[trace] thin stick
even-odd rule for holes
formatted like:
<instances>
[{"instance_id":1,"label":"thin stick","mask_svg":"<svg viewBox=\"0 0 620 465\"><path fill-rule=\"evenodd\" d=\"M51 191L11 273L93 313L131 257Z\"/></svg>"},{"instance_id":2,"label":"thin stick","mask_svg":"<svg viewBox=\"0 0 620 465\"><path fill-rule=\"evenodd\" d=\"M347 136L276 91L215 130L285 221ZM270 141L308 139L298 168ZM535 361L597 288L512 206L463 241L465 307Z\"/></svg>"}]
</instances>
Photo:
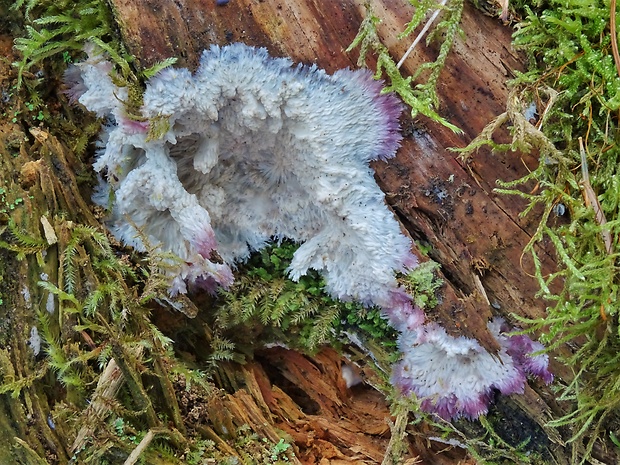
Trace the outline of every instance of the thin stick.
<instances>
[{"instance_id":1,"label":"thin stick","mask_svg":"<svg viewBox=\"0 0 620 465\"><path fill-rule=\"evenodd\" d=\"M603 211L597 196L590 183L586 153L584 148L583 139L579 137L580 154L581 160L582 180L580 184L582 189L586 206L590 206L594 209L596 222L602 227L601 233L607 253L611 254L613 251L611 232L603 227L607 222Z\"/></svg>"},{"instance_id":2,"label":"thin stick","mask_svg":"<svg viewBox=\"0 0 620 465\"><path fill-rule=\"evenodd\" d=\"M70 450L73 453L80 451L87 441L95 432L97 422L103 422L110 413L109 402L114 399L124 381L123 373L112 358L108 363L98 382L90 404L81 417L84 418L83 424L76 437Z\"/></svg>"},{"instance_id":3,"label":"thin stick","mask_svg":"<svg viewBox=\"0 0 620 465\"><path fill-rule=\"evenodd\" d=\"M125 461L123 465L134 465L137 461L142 453L150 444L155 435L154 430L149 430L145 436L131 453Z\"/></svg>"},{"instance_id":4,"label":"thin stick","mask_svg":"<svg viewBox=\"0 0 620 465\"><path fill-rule=\"evenodd\" d=\"M399 69L420 41L430 28L432 24L435 20L441 11L441 8L438 8L433 14L420 32L416 37L406 52L397 64L397 69ZM448 0L442 0L441 6L445 6Z\"/></svg>"},{"instance_id":5,"label":"thin stick","mask_svg":"<svg viewBox=\"0 0 620 465\"><path fill-rule=\"evenodd\" d=\"M611 0L610 5L610 30L611 38L612 52L617 71L620 76L620 55L618 49L617 37L616 30L616 0Z\"/></svg>"}]
</instances>

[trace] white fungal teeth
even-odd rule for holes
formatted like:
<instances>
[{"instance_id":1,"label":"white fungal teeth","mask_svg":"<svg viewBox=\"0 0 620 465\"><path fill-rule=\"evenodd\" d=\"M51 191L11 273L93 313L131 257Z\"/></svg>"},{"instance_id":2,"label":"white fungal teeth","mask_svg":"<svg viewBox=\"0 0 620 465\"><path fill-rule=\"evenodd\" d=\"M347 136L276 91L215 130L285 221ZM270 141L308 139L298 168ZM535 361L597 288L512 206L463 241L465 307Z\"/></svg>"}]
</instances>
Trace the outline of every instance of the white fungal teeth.
<instances>
[{"instance_id":1,"label":"white fungal teeth","mask_svg":"<svg viewBox=\"0 0 620 465\"><path fill-rule=\"evenodd\" d=\"M118 239L142 251L155 246L171 257L166 264L171 294L187 292L187 283L201 285L209 291L232 284L231 266L248 258L251 251L262 249L271 238L288 238L301 243L288 269L291 279L298 279L312 268L324 276L326 290L333 297L381 307L390 324L402 332L399 345L405 357L394 373L394 380L405 393L414 392L434 398L421 406L450 418L464 414L472 417L486 411L491 386L510 393L523 388L524 374L508 358L503 366L483 351L475 341L462 338L449 340L438 326L424 325L424 314L398 284L394 272L406 272L417 265L410 240L401 233L400 226L385 204L383 194L375 182L368 162L393 157L400 142L398 122L401 106L393 95L380 93L381 87L368 71L341 70L330 76L316 67L292 66L291 60L269 57L266 50L235 44L222 48L215 46L204 52L195 75L184 69L165 69L147 82L139 120L126 115L127 88L118 88L109 75L113 67L90 47L88 60L76 66L82 75L68 74L73 86L68 95L110 121L101 134L99 155L94 167L103 178L94 200L111 209L108 226ZM449 379L451 357L474 369L455 380ZM480 380L475 373L505 373L500 384ZM427 370L420 360L426 352L444 359ZM528 371L546 372L546 359L529 360ZM517 351L515 343L510 349L527 364L526 350ZM446 375L438 379L436 370Z\"/></svg>"},{"instance_id":2,"label":"white fungal teeth","mask_svg":"<svg viewBox=\"0 0 620 465\"><path fill-rule=\"evenodd\" d=\"M393 156L400 140L397 118L401 107L394 96L382 94L368 71L341 71L331 76L315 67L292 66L291 60L270 58L265 50L237 44L222 48L215 46L204 52L195 76L184 69L166 69L147 82L141 116L165 130L160 139L152 139L148 128L126 117L121 100L111 97L120 91L101 69L106 65L99 56L79 65L85 90L79 100L91 109L107 109L115 124L106 127L96 169L116 175L110 186L115 192L114 210L109 221L112 231L124 242L145 249L126 217L154 244L179 256L191 269L177 269L176 289L182 290L177 276L197 276L196 267L222 284L222 277L214 276L208 260L211 249L215 249L228 265L244 260L274 237L285 237L304 243L294 257L289 273L296 279L313 267L324 274L327 291L336 298L356 299L369 304L385 303L397 285L394 275L410 257L411 242L401 234L398 223L386 207L367 163L372 159Z\"/></svg>"}]
</instances>

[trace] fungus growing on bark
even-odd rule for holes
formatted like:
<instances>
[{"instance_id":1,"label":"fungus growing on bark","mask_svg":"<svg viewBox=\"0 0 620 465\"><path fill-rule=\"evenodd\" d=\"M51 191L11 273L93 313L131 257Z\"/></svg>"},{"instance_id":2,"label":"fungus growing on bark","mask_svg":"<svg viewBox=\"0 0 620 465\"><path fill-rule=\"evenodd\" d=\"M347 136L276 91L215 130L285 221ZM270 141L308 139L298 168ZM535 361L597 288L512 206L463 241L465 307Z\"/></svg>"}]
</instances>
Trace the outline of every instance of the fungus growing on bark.
<instances>
[{"instance_id":1,"label":"fungus growing on bark","mask_svg":"<svg viewBox=\"0 0 620 465\"><path fill-rule=\"evenodd\" d=\"M341 70L330 76L315 66L292 66L290 59L270 58L265 50L236 44L222 48L215 46L203 53L197 72L192 75L187 69L166 69L147 82L141 116L148 124L131 120L123 113L127 90L116 87L108 75L106 62L91 52L90 59L78 65L82 78L71 93L89 109L111 117L102 137L102 148L94 168L105 175L114 197L110 228L120 240L144 251L134 226L161 250L174 253L186 263L173 281L172 292L186 292L184 282L213 281L225 285L231 282L230 267L273 239L288 238L301 243L288 270L292 279L297 279L312 268L323 273L327 291L336 298L363 302L413 312L412 306L393 297L399 292L394 272L405 272L416 263L409 239L401 234L399 225L387 207L367 162L392 157L399 145L398 116L402 108L394 96L380 94L381 85L366 71ZM217 263L213 255L215 250L224 263Z\"/></svg>"},{"instance_id":2,"label":"fungus growing on bark","mask_svg":"<svg viewBox=\"0 0 620 465\"><path fill-rule=\"evenodd\" d=\"M437 324L431 323L411 332L401 333L399 345L404 357L394 368L392 381L406 395L413 393L422 401L421 408L428 412L436 413L441 417L448 420L463 416L472 419L486 413L495 391L505 395L524 392L527 375L537 376L549 384L554 378L548 370L548 356L544 354L533 354L545 348L525 335L506 335L510 329L501 318L495 318L488 325L488 329L498 342L501 348L500 352L494 356L481 347L477 341L468 338L450 336Z\"/></svg>"},{"instance_id":3,"label":"fungus growing on bark","mask_svg":"<svg viewBox=\"0 0 620 465\"><path fill-rule=\"evenodd\" d=\"M398 118L402 107L394 95L381 93L381 86L368 71L339 70L330 76L315 66L294 66L289 59L269 57L266 50L235 44L224 47L213 46L202 54L198 70L193 74L185 69L165 69L147 82L139 119L126 115L127 88L117 86L110 75L113 67L91 48L87 60L68 73L69 96L108 120L101 135L99 156L93 168L102 175L102 185L95 200L112 208L107 225L117 238L141 251L147 248L143 241L181 259L168 269L171 294L187 292L187 283L212 289L232 283L231 268L274 239L288 238L301 243L287 271L294 281L313 268L324 276L326 291L335 298L379 306L392 326L402 332L400 345L405 357L395 370L394 381L404 392L437 396L436 410L448 418L462 413L472 418L485 410L490 388L497 387L506 394L523 389L524 371L511 357L526 365L527 342L516 342L505 349L507 364L501 365L471 339L450 339L436 324L423 327L424 315L398 283L395 274L409 271L417 265L411 243L384 202L384 196L374 180L369 161L393 157L400 142ZM457 385L447 379L450 361L436 362L445 375L438 384L420 361L427 348L473 363L482 361L488 370L504 374L502 383L472 383L468 399L461 394ZM530 372L543 365L532 362Z\"/></svg>"}]
</instances>

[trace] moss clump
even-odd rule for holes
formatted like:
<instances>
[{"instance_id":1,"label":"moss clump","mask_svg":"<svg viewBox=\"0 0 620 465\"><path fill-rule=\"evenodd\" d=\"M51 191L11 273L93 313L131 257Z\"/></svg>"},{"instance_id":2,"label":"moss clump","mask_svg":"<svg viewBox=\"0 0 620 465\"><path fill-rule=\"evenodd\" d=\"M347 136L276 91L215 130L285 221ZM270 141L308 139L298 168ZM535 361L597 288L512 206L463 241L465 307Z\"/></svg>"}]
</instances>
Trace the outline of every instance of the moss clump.
<instances>
[{"instance_id":1,"label":"moss clump","mask_svg":"<svg viewBox=\"0 0 620 465\"><path fill-rule=\"evenodd\" d=\"M435 307L439 302L438 290L443 286L443 280L437 277L436 271L440 268L440 264L430 260L419 265L416 269L412 270L409 274L402 276L401 281L404 287L407 291L409 295L413 296L415 304L422 309L429 309Z\"/></svg>"},{"instance_id":2,"label":"moss clump","mask_svg":"<svg viewBox=\"0 0 620 465\"><path fill-rule=\"evenodd\" d=\"M343 304L333 300L322 291L323 283L317 272L311 272L295 283L287 277L287 270L298 244L286 241L279 244L274 244L255 254L240 270L232 287L227 291L220 291L221 299L216 308L216 325L221 331L233 329L263 333L262 342L282 342L311 352L316 350L322 344L334 340L334 329L339 320Z\"/></svg>"},{"instance_id":3,"label":"moss clump","mask_svg":"<svg viewBox=\"0 0 620 465\"><path fill-rule=\"evenodd\" d=\"M569 341L578 340L579 346L574 355L564 361L576 372L573 381L562 387L559 399L575 401L575 410L549 425L570 427L574 461L586 460L599 438L609 436L609 428L620 404L620 337L618 288L620 281L618 264L620 223L620 150L618 146L618 111L620 107L620 58L615 50L617 37L609 32L614 29L608 2L598 1L591 2L550 0L533 2L510 2L522 17L514 36L514 45L528 54L531 67L512 82L513 89L506 113L491 123L465 151L467 155L485 143L497 150L539 150L540 165L526 177L509 182L501 180L499 192L521 196L530 203L522 215L540 215L538 226L524 252L532 255L541 296L550 302L545 320L528 321L531 330L544 330L543 340L552 349ZM559 267L554 272L544 272L540 261L541 245L549 244L555 251ZM513 138L510 144L498 145L492 141L495 130L510 125Z\"/></svg>"},{"instance_id":4,"label":"moss clump","mask_svg":"<svg viewBox=\"0 0 620 465\"><path fill-rule=\"evenodd\" d=\"M424 63L410 76L403 76L399 68L402 63L396 63L390 54L388 49L380 40L377 31L377 26L381 21L368 6L366 17L362 23L356 37L346 51L350 52L357 47L360 47L358 62L358 66L365 66L367 56L370 51L377 56L376 79L387 78L388 84L382 92L394 92L400 96L405 103L411 107L412 118L421 114L457 132L461 130L443 118L436 112L439 102L436 89L440 73L443 68L455 38L460 29L460 21L464 5L463 0L451 0L440 4L434 0L410 0L411 5L415 8L411 21L407 24L403 32L399 35L399 39L409 38L419 26L427 22L427 13L434 11L443 13L442 18L437 24L432 27L426 39L427 43L438 37L443 37L436 61Z\"/></svg>"},{"instance_id":5,"label":"moss clump","mask_svg":"<svg viewBox=\"0 0 620 465\"><path fill-rule=\"evenodd\" d=\"M81 53L87 43L93 44L107 55L116 68L113 78L117 85L129 87L129 100L125 102L128 117L139 115L144 87L144 82L162 69L172 65L176 62L177 58L169 58L146 69L139 69L134 66L134 59L126 50L122 42L108 2L97 0L62 1L44 0L17 0L12 6L13 10L23 12L26 36L15 39L15 49L22 53L22 58L14 64L18 70L17 88L25 83L30 92L31 111L41 110L36 116L44 119L43 103L37 87L42 82L45 75L43 68L47 65L63 67L72 62L74 57ZM55 75L63 70L55 69ZM59 56L63 59L49 60Z\"/></svg>"},{"instance_id":6,"label":"moss clump","mask_svg":"<svg viewBox=\"0 0 620 465\"><path fill-rule=\"evenodd\" d=\"M397 357L396 344L397 332L389 326L378 308L365 308L360 303L336 301L323 291L324 281L317 272L311 270L307 275L301 277L297 283L287 278L287 269L299 244L287 241L272 245L255 254L240 269L235 282L229 290L220 292L220 299L216 304L216 325L223 334L237 341L252 340L260 333L260 343L279 342L312 353L323 344L338 345L343 333L349 330L360 331L366 338L378 341L393 352L393 358ZM254 335L250 338L246 337L249 331ZM241 331L245 337L237 337Z\"/></svg>"},{"instance_id":7,"label":"moss clump","mask_svg":"<svg viewBox=\"0 0 620 465\"><path fill-rule=\"evenodd\" d=\"M22 53L23 58L16 64L18 71L18 87L27 77L27 82L36 84L37 74L30 72L35 68L42 68L44 60L58 55L62 56L61 62L71 62L73 54L81 52L85 42L93 42L107 51L123 69L129 70L129 57L124 50L113 27L112 15L108 4L99 0L61 1L35 0L18 0L12 5L12 9L24 12L26 36L15 39L15 48Z\"/></svg>"}]
</instances>

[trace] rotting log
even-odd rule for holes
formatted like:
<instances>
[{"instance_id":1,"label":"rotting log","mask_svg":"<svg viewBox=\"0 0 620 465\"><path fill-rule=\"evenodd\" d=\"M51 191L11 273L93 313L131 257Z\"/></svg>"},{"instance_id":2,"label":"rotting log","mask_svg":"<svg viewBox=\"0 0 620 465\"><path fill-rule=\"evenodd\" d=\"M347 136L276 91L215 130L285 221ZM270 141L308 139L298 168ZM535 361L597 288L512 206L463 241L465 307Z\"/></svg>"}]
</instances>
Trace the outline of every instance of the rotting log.
<instances>
[{"instance_id":1,"label":"rotting log","mask_svg":"<svg viewBox=\"0 0 620 465\"><path fill-rule=\"evenodd\" d=\"M493 194L496 180L513 180L527 173L527 168L537 166L537 157L525 154L494 155L484 151L466 164L448 148L466 146L490 120L504 111L508 95L506 83L513 69L522 69L521 57L510 48L511 29L467 5L462 22L465 38L458 38L439 81L440 113L465 132L460 136L441 126L420 118L415 121L404 117L402 123L405 138L396 158L387 163L377 162L373 165L388 201L412 236L432 245L431 257L441 264L448 285L445 302L435 316L450 333L475 337L492 350L496 344L487 333L486 323L493 314L507 315L511 312L530 318L543 316L544 304L534 299L538 284L527 273L534 270L527 258L520 256L533 231L533 225L525 223L517 216L524 206L522 200ZM288 56L295 62L314 63L330 72L343 68L356 66L357 52L343 52L351 43L365 14L365 1L321 2L302 0L288 2L240 0L218 7L212 2L178 1L139 1L113 0L113 6L124 41L142 66L150 66L169 57L179 57L177 65L195 68L201 51L214 44L237 42L266 47L273 56ZM394 57L403 56L409 44L395 39L414 11L406 2L374 1L371 5L373 12L382 19L379 29L380 36ZM403 65L404 73L413 72L419 63L433 60L438 52L431 46L418 48ZM553 258L543 255L543 267L553 270Z\"/></svg>"},{"instance_id":2,"label":"rotting log","mask_svg":"<svg viewBox=\"0 0 620 465\"><path fill-rule=\"evenodd\" d=\"M485 150L466 162L448 148L466 146L490 120L505 111L508 94L507 82L513 70L523 69L523 58L511 48L511 29L498 19L484 16L467 3L462 20L463 38L458 37L439 80L440 114L463 130L462 136L421 117L414 120L405 116L401 122L405 138L395 160L374 163L377 181L386 194L387 201L411 236L430 245L432 259L440 263L444 280L443 301L428 317L439 321L451 334L474 337L492 352L497 347L485 325L493 315L499 315L511 322L513 313L526 318L544 318L545 303L535 298L537 287L530 258L521 254L536 226L518 217L524 206L523 199L498 195L493 192L497 180L515 180L538 164L536 154L519 153L493 154ZM114 12L126 45L142 66L150 66L169 57L179 57L178 65L195 69L200 52L213 44L237 42L266 47L273 56L289 56L294 62L313 63L330 72L344 67L356 67L357 51L348 54L344 51L352 42L365 15L367 2L360 0L321 2L310 0L236 0L219 7L215 2L184 0L112 0ZM372 0L371 9L383 22L378 26L380 37L397 61L410 44L397 38L414 11L406 1ZM550 391L537 383L519 402L529 418L542 427L554 413L562 412ZM404 64L403 73L413 72L421 62L433 61L439 51L431 44L420 45ZM570 379L570 375L562 365L552 360L552 369L560 379ZM548 271L554 268L554 258L541 250L542 267ZM561 437L552 435L549 440L559 447Z\"/></svg>"},{"instance_id":3,"label":"rotting log","mask_svg":"<svg viewBox=\"0 0 620 465\"><path fill-rule=\"evenodd\" d=\"M431 245L431 258L440 263L445 282L443 303L430 315L452 333L476 337L491 350L495 347L485 328L491 315L537 317L544 315L544 303L535 299L537 284L528 274L532 265L520 254L535 227L517 216L524 207L520 199L495 195L495 179L513 180L537 165L537 157L525 154L493 155L484 150L466 164L447 148L465 146L491 119L504 111L508 91L505 83L512 69L521 68L521 58L509 48L511 29L467 6L462 23L466 39L458 39L440 79L441 114L465 131L462 137L430 121L402 117L404 140L395 160L373 165L388 202L412 237ZM292 439L300 463L380 463L389 443L391 425L396 425L380 392L368 387L374 383L372 371L366 374L367 385L346 389L340 373L345 359L329 348L310 358L293 351L276 348L259 352L255 361L244 365L222 364L220 375L231 389L219 391L207 400L176 387L184 418L200 418L195 428L230 456L238 456L228 440L243 426L275 442L285 433ZM314 63L330 72L343 67L356 67L357 55L344 52L353 39L365 14L365 1L320 2L309 0L234 0L218 8L215 1L111 0L124 41L142 67L173 56L180 59L177 65L195 68L200 51L212 45L239 42L266 47L273 56L288 56L296 62ZM73 173L84 168L55 137L40 129L21 134L21 129L4 125L0 130L3 184L27 197L25 214L36 220L46 214L63 241L63 227L50 214L70 212L70 217L86 224L99 224L78 189ZM11 457L45 457L51 463L66 463L72 452L59 438L63 425L50 426L46 394L29 387L22 394L23 404L6 398L0 413L2 439L20 449ZM23 370L16 378L29 376L37 366L26 343L34 318L19 284L10 289L14 313L5 315L10 324L11 338L3 341L1 366L5 382L11 366ZM501 401L503 411L516 413L543 427L548 419L562 410L549 390L536 383L523 395ZM371 7L384 21L379 27L381 37L395 58L402 56L409 44L395 39L413 13L406 1L372 0ZM458 448L436 455L445 445L427 439L423 425L409 429L408 457L435 464L470 463ZM7 253L4 262L14 265L11 282L29 284L31 302L44 302L48 295L35 286L39 278L33 256L17 264ZM420 46L404 65L405 72L412 72L417 63L434 59L438 51L432 46ZM556 431L546 431L552 454L558 463L568 463L562 451L562 438ZM45 264L51 280L57 280L58 257L48 256ZM553 363L553 372L566 379L570 378L560 365ZM179 314L175 325L195 325L193 321ZM553 269L553 258L542 255L545 268ZM171 319L165 310L159 317Z\"/></svg>"},{"instance_id":4,"label":"rotting log","mask_svg":"<svg viewBox=\"0 0 620 465\"><path fill-rule=\"evenodd\" d=\"M87 199L88 190L82 195L76 175L88 170L59 139L45 129L34 127L26 133L21 125L5 122L0 127L0 182L7 194L2 201L8 205L23 199L9 217L22 229L35 232L44 243L40 250L46 253L28 253L19 261L14 253L1 249L3 303L0 307L3 329L0 335L0 373L3 390L0 411L0 436L7 447L0 449L0 463L35 464L68 464L81 449L101 433L101 427L118 408L117 392L130 381L140 388L140 379L127 379L123 373L131 371L128 360L115 359L109 361L89 399L90 407L78 400L81 395L68 385L61 386L50 368L40 339L32 336L39 314L59 317L59 300L38 285L41 280L62 285L59 272L62 268L59 251L64 250L72 228L77 225L100 226ZM276 444L285 436L296 454L288 459L290 463L380 463L390 441L390 412L382 394L368 385L347 389L341 376L343 356L328 348L310 359L294 351L275 348L259 354L258 361L246 364L222 363L217 372L227 390L214 388L207 396L198 387L179 382L173 387L185 423L204 438L213 441L217 450L225 457L237 458L244 464L243 446L235 446L238 432L244 429ZM412 441L406 457L425 457L427 463L452 465L465 457L463 450L451 450L434 457L434 450L443 449L442 443L433 448L424 441ZM158 309L154 323L171 330L170 320L180 327L205 327L198 314L193 320L184 314ZM127 458L133 460L155 435L169 436L180 428L170 427L175 417L170 416L170 424L152 428ZM72 419L54 417L65 402L85 406ZM68 341L73 337L81 337L69 321L58 329L58 338ZM86 269L90 267L85 250L79 250L80 261ZM1 228L6 233L8 217L3 211ZM168 463L150 455L148 464ZM86 346L94 342L85 336ZM131 396L136 389L125 389ZM116 362L124 362L124 371ZM134 397L144 398L143 392Z\"/></svg>"},{"instance_id":5,"label":"rotting log","mask_svg":"<svg viewBox=\"0 0 620 465\"><path fill-rule=\"evenodd\" d=\"M46 255L32 254L20 260L6 250L1 251L3 303L0 314L3 324L2 338L0 342L0 372L2 382L8 393L3 394L0 422L8 427L0 429L4 445L12 445L0 451L1 463L36 463L35 456L50 463L66 463L71 455L63 439L63 425L54 425L51 416L55 394L46 390L46 382L35 383L34 380L46 380L49 374L38 354L42 355L41 340L36 332L37 312L53 311L58 305L56 298L36 285L40 281L58 281L59 258L52 246ZM84 167L59 140L46 131L32 127L27 135L19 124L6 123L0 126L0 183L4 188L1 232L6 230L9 219L7 211L13 209L10 219L19 226L27 224L40 232L50 246L53 241L62 243L68 236L66 228L71 223L57 221L56 213L71 212L72 218L84 224L95 225L99 224L79 191L76 175ZM66 398L71 399L74 392L68 386L65 393ZM11 388L11 384L24 385L18 389Z\"/></svg>"}]
</instances>

